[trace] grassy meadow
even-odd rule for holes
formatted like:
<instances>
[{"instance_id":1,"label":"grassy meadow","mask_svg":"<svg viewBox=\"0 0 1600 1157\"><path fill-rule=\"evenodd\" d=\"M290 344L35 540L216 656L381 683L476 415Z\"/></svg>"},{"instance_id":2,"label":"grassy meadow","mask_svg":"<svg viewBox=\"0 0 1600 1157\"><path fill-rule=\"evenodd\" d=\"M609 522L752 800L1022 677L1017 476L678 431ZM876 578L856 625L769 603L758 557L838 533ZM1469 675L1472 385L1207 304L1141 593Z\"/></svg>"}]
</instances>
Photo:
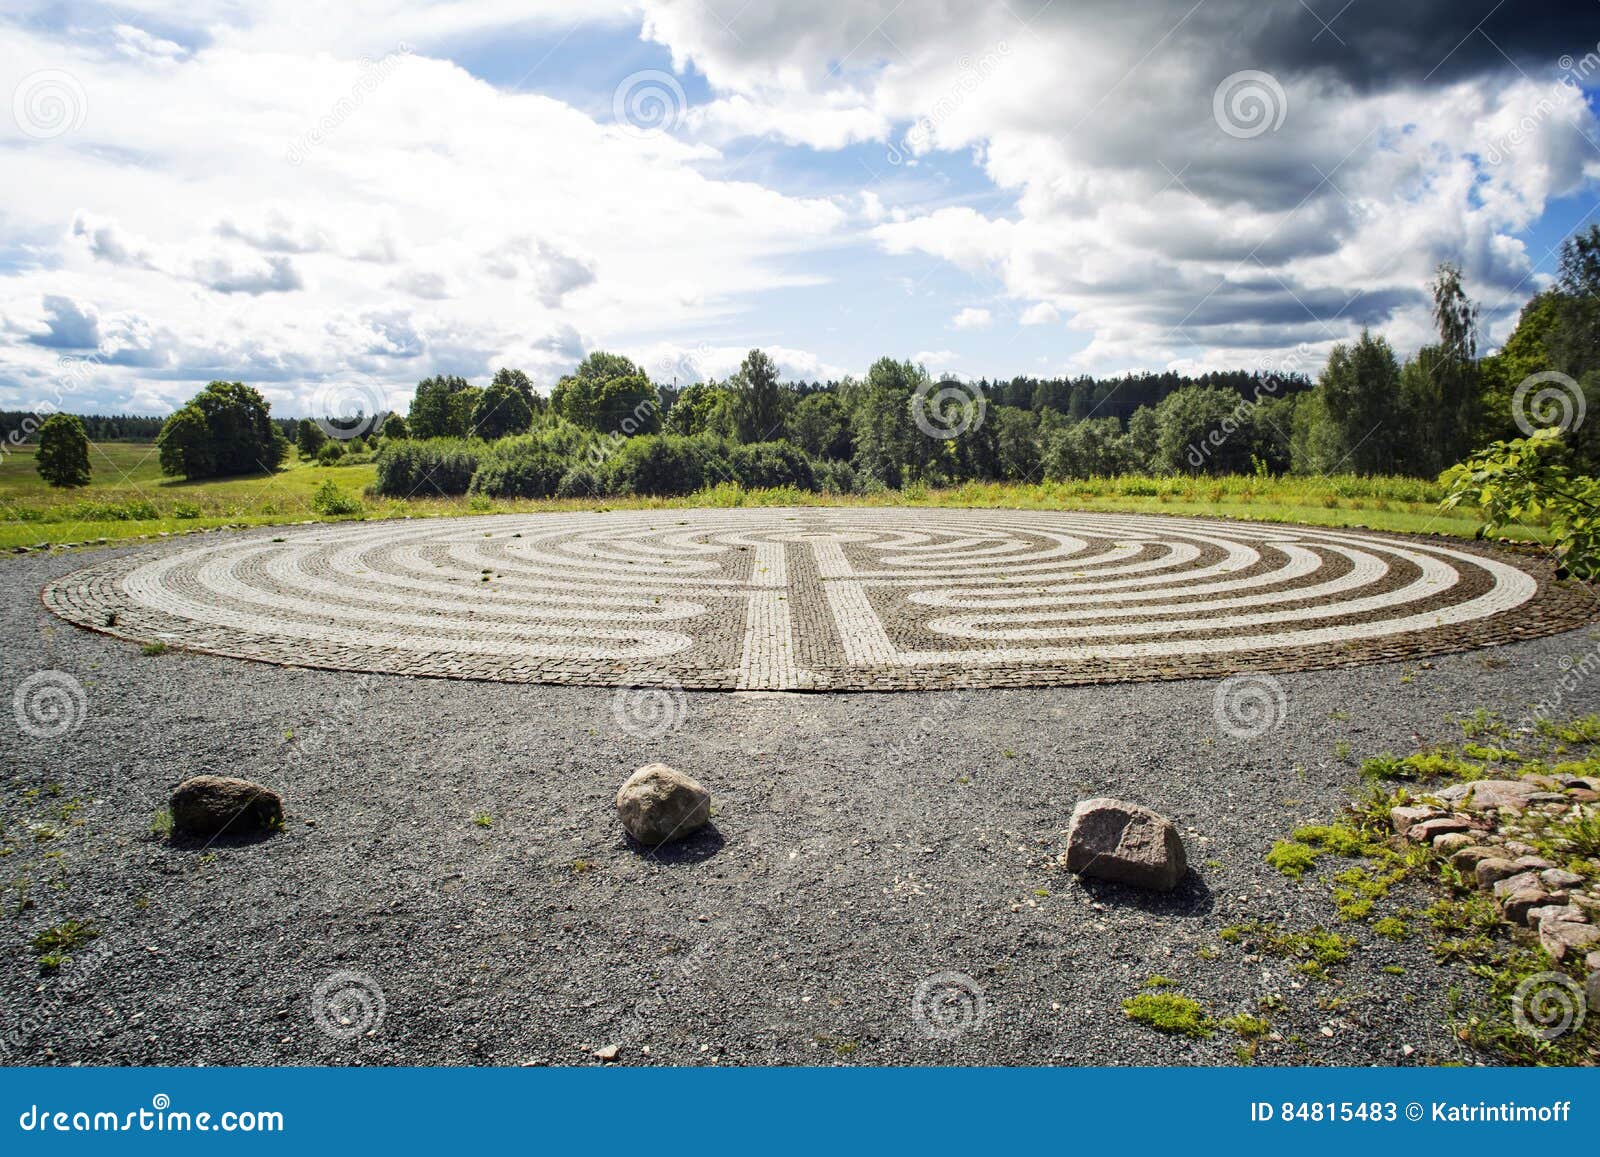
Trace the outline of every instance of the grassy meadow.
<instances>
[{"instance_id":1,"label":"grassy meadow","mask_svg":"<svg viewBox=\"0 0 1600 1157\"><path fill-rule=\"evenodd\" d=\"M1430 481L1398 477L1121 477L1034 484L980 482L942 490L919 487L852 495L816 494L788 489L748 491L727 484L681 498L599 498L592 500L488 500L481 497L388 499L364 496L376 473L372 464L322 466L293 460L276 474L192 482L167 478L160 473L153 444L99 443L91 445L93 483L81 489L52 489L37 476L32 445L15 448L0 457L0 548L108 541L227 525L264 525L331 520L313 510L313 493L328 479L364 504L360 518L426 517L513 511L761 505L930 506L1089 510L1212 516L1326 526L1471 536L1479 525L1473 511L1439 512L1440 487Z\"/></svg>"}]
</instances>

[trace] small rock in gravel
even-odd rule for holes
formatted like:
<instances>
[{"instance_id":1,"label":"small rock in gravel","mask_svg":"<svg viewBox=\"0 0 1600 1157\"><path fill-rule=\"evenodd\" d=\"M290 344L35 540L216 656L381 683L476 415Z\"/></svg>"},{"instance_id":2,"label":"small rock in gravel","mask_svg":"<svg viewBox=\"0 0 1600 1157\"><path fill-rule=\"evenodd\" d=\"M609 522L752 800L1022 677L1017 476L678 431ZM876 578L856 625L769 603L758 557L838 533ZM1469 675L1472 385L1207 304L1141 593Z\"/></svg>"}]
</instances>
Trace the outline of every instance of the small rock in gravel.
<instances>
[{"instance_id":1,"label":"small rock in gravel","mask_svg":"<svg viewBox=\"0 0 1600 1157\"><path fill-rule=\"evenodd\" d=\"M1520 874L1523 870L1511 860L1498 858L1490 858L1479 861L1474 870L1474 877L1479 888L1488 889L1497 881Z\"/></svg>"},{"instance_id":2,"label":"small rock in gravel","mask_svg":"<svg viewBox=\"0 0 1600 1157\"><path fill-rule=\"evenodd\" d=\"M223 834L244 836L261 834L281 828L283 818L282 798L269 788L240 778L203 774L189 779L180 784L169 799L174 831L185 836L208 837Z\"/></svg>"},{"instance_id":3,"label":"small rock in gravel","mask_svg":"<svg viewBox=\"0 0 1600 1157\"><path fill-rule=\"evenodd\" d=\"M639 768L620 787L616 800L618 814L626 830L641 844L654 846L689 835L706 824L710 817L711 793L692 778L664 764L654 763Z\"/></svg>"},{"instance_id":4,"label":"small rock in gravel","mask_svg":"<svg viewBox=\"0 0 1600 1157\"><path fill-rule=\"evenodd\" d=\"M1074 809L1068 829L1068 869L1080 874L1158 891L1171 891L1187 871L1186 853L1179 833L1171 821L1146 807L1107 797L1097 797L1079 802Z\"/></svg>"},{"instance_id":5,"label":"small rock in gravel","mask_svg":"<svg viewBox=\"0 0 1600 1157\"><path fill-rule=\"evenodd\" d=\"M619 1046L615 1044L611 1044L596 1050L592 1055L596 1058L607 1063L616 1061L619 1053Z\"/></svg>"}]
</instances>

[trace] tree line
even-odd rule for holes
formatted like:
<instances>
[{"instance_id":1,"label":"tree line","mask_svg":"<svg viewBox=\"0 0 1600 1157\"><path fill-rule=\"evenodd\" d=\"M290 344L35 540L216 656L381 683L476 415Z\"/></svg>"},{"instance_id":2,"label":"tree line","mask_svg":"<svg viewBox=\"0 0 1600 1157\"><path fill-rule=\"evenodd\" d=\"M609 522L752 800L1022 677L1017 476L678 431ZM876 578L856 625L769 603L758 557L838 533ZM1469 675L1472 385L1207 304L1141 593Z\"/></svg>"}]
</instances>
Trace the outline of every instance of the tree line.
<instances>
[{"instance_id":1,"label":"tree line","mask_svg":"<svg viewBox=\"0 0 1600 1157\"><path fill-rule=\"evenodd\" d=\"M407 412L362 424L369 436L352 443L328 420L274 420L261 394L242 383L214 382L161 425L158 440L163 471L193 477L276 469L297 445L301 458L332 462L354 451L375 454L380 493L444 492L536 497L559 493L684 493L718 479L852 491L982 481L1050 481L1123 474L1396 474L1433 477L1479 448L1519 435L1529 420L1526 380L1537 373L1569 380L1568 406L1581 414L1600 382L1600 226L1566 240L1555 284L1533 296L1502 350L1481 356L1478 307L1466 296L1458 267L1441 264L1430 287L1437 338L1402 362L1384 337L1369 331L1335 346L1314 378L1293 354L1277 367L1187 377L1172 372L1099 378L938 381L912 361L881 358L862 377L826 382L784 382L768 354L753 349L729 378L663 388L626 356L596 350L542 395L523 371L503 367L482 387L450 374L419 381ZM1592 474L1600 434L1574 422L1563 445L1577 470Z\"/></svg>"}]
</instances>

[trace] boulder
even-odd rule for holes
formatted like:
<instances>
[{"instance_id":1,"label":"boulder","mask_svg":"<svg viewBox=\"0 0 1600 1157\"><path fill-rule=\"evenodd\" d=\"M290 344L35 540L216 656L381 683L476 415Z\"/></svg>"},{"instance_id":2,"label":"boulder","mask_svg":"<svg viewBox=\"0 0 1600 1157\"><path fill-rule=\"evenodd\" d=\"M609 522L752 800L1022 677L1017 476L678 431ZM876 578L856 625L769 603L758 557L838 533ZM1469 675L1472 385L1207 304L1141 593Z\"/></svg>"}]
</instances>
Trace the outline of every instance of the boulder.
<instances>
[{"instance_id":1,"label":"boulder","mask_svg":"<svg viewBox=\"0 0 1600 1157\"><path fill-rule=\"evenodd\" d=\"M1544 919L1539 922L1539 938L1541 946L1558 962L1570 955L1586 951L1600 944L1600 929L1588 924L1549 919Z\"/></svg>"},{"instance_id":2,"label":"boulder","mask_svg":"<svg viewBox=\"0 0 1600 1157\"><path fill-rule=\"evenodd\" d=\"M1187 871L1186 851L1175 825L1169 819L1139 805L1104 796L1078 802L1072 814L1068 833L1067 868L1080 874L1156 891L1171 891Z\"/></svg>"},{"instance_id":3,"label":"boulder","mask_svg":"<svg viewBox=\"0 0 1600 1157\"><path fill-rule=\"evenodd\" d=\"M1433 837L1432 846L1435 851L1443 855L1450 856L1459 851L1474 845L1474 839L1471 834L1463 833L1447 833Z\"/></svg>"},{"instance_id":4,"label":"boulder","mask_svg":"<svg viewBox=\"0 0 1600 1157\"><path fill-rule=\"evenodd\" d=\"M282 828L283 806L281 797L269 788L240 778L203 774L182 782L172 794L169 804L175 833L185 836L207 838L220 835L237 836L259 835Z\"/></svg>"},{"instance_id":5,"label":"boulder","mask_svg":"<svg viewBox=\"0 0 1600 1157\"><path fill-rule=\"evenodd\" d=\"M1459 849L1451 855L1451 864L1463 877L1472 878L1479 863L1485 860L1503 858L1505 853L1501 847L1482 845L1475 845Z\"/></svg>"},{"instance_id":6,"label":"boulder","mask_svg":"<svg viewBox=\"0 0 1600 1157\"><path fill-rule=\"evenodd\" d=\"M687 836L705 825L710 819L711 793L694 779L663 764L656 763L641 767L624 782L615 798L618 814L626 830L642 845L655 846Z\"/></svg>"},{"instance_id":7,"label":"boulder","mask_svg":"<svg viewBox=\"0 0 1600 1157\"><path fill-rule=\"evenodd\" d=\"M1506 918L1514 923L1525 926L1529 925L1529 915L1531 911L1550 904L1552 899L1548 894L1536 888L1525 888L1500 898L1501 908Z\"/></svg>"},{"instance_id":8,"label":"boulder","mask_svg":"<svg viewBox=\"0 0 1600 1157\"><path fill-rule=\"evenodd\" d=\"M1499 879L1493 883L1492 890L1495 897L1499 899L1521 891L1540 889L1540 880L1534 872L1523 872L1515 875Z\"/></svg>"},{"instance_id":9,"label":"boulder","mask_svg":"<svg viewBox=\"0 0 1600 1157\"><path fill-rule=\"evenodd\" d=\"M1420 822L1443 814L1442 809L1428 805L1419 805L1415 806L1399 806L1391 809L1390 816L1392 828L1397 835L1405 835L1412 826Z\"/></svg>"},{"instance_id":10,"label":"boulder","mask_svg":"<svg viewBox=\"0 0 1600 1157\"><path fill-rule=\"evenodd\" d=\"M1552 868L1539 873L1543 885L1548 889L1560 891L1580 887L1584 882L1584 877L1564 869Z\"/></svg>"},{"instance_id":11,"label":"boulder","mask_svg":"<svg viewBox=\"0 0 1600 1157\"><path fill-rule=\"evenodd\" d=\"M1490 858L1479 861L1474 870L1474 876L1477 886L1482 889L1487 889L1500 880L1521 874L1524 870L1512 861L1501 858Z\"/></svg>"},{"instance_id":12,"label":"boulder","mask_svg":"<svg viewBox=\"0 0 1600 1157\"><path fill-rule=\"evenodd\" d=\"M1434 837L1455 834L1465 834L1471 830L1471 825L1464 819L1447 815L1422 820L1412 824L1406 830L1406 837L1413 842L1420 843L1430 842Z\"/></svg>"}]
</instances>

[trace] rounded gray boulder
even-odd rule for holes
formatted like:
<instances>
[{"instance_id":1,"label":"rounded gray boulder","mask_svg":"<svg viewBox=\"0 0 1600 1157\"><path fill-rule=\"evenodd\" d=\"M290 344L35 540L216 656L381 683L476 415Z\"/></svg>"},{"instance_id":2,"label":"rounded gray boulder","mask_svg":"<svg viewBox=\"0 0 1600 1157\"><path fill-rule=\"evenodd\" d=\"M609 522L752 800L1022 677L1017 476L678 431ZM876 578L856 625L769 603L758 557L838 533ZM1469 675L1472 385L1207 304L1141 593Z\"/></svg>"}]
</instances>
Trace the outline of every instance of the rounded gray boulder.
<instances>
[{"instance_id":1,"label":"rounded gray boulder","mask_svg":"<svg viewBox=\"0 0 1600 1157\"><path fill-rule=\"evenodd\" d=\"M654 763L639 768L621 786L616 799L618 814L628 833L641 844L655 846L687 836L705 825L710 819L711 793L692 778L664 764Z\"/></svg>"}]
</instances>

